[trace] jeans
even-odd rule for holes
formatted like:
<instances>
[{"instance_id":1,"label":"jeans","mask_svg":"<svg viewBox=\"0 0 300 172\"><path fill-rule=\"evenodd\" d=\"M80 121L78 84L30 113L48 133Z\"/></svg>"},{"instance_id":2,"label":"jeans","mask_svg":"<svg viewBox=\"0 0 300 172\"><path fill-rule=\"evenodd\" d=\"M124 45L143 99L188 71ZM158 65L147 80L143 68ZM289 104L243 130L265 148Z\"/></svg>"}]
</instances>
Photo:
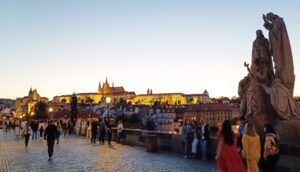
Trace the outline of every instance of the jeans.
<instances>
[{"instance_id":1,"label":"jeans","mask_svg":"<svg viewBox=\"0 0 300 172\"><path fill-rule=\"evenodd\" d=\"M111 144L110 141L111 143L112 133L111 132L107 132L107 137L109 146Z\"/></svg>"},{"instance_id":2,"label":"jeans","mask_svg":"<svg viewBox=\"0 0 300 172\"><path fill-rule=\"evenodd\" d=\"M191 148L191 139L188 137L184 137L185 151L185 156L190 156Z\"/></svg>"},{"instance_id":3,"label":"jeans","mask_svg":"<svg viewBox=\"0 0 300 172\"><path fill-rule=\"evenodd\" d=\"M208 140L202 139L201 139L201 149L202 159L206 160L207 158L208 144Z\"/></svg>"},{"instance_id":4,"label":"jeans","mask_svg":"<svg viewBox=\"0 0 300 172\"><path fill-rule=\"evenodd\" d=\"M105 129L101 129L103 130L100 130L99 141L101 145L101 143L104 144L105 140L105 134L106 136L105 131Z\"/></svg>"},{"instance_id":5,"label":"jeans","mask_svg":"<svg viewBox=\"0 0 300 172\"><path fill-rule=\"evenodd\" d=\"M117 133L117 143L120 143L121 142L122 132L123 131Z\"/></svg>"},{"instance_id":6,"label":"jeans","mask_svg":"<svg viewBox=\"0 0 300 172\"><path fill-rule=\"evenodd\" d=\"M37 130L34 130L32 133L32 139L36 138L35 139L36 141L37 137Z\"/></svg>"},{"instance_id":7,"label":"jeans","mask_svg":"<svg viewBox=\"0 0 300 172\"><path fill-rule=\"evenodd\" d=\"M43 131L45 130L39 130L40 134L40 137L43 137Z\"/></svg>"},{"instance_id":8,"label":"jeans","mask_svg":"<svg viewBox=\"0 0 300 172\"><path fill-rule=\"evenodd\" d=\"M93 144L94 143L95 145L96 141L96 137L97 133L96 132L92 132L91 143Z\"/></svg>"},{"instance_id":9,"label":"jeans","mask_svg":"<svg viewBox=\"0 0 300 172\"><path fill-rule=\"evenodd\" d=\"M53 149L55 140L53 139L49 139L47 140L48 150L48 154L49 158L51 158L53 154Z\"/></svg>"},{"instance_id":10,"label":"jeans","mask_svg":"<svg viewBox=\"0 0 300 172\"><path fill-rule=\"evenodd\" d=\"M192 153L195 154L197 153L197 149L198 143L199 142L198 138L194 138L192 144Z\"/></svg>"}]
</instances>

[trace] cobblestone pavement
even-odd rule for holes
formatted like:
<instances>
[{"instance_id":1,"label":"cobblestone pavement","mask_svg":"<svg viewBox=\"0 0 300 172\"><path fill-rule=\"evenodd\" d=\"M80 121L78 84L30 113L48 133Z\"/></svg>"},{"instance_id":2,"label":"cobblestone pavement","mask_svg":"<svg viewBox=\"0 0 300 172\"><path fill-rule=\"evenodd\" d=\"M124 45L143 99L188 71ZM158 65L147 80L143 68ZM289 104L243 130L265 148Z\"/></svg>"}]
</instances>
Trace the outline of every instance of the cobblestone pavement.
<instances>
[{"instance_id":1,"label":"cobblestone pavement","mask_svg":"<svg viewBox=\"0 0 300 172\"><path fill-rule=\"evenodd\" d=\"M24 140L20 138L16 139L14 132L4 133L0 129L0 172L4 171L21 172L37 172L42 171L61 172L87 172L94 171L109 172L113 171L128 172L174 172L178 171L193 172L215 172L215 162L188 159L184 159L182 155L168 152L150 153L146 152L144 148L120 145L113 143L113 147L108 147L108 145L91 145L88 139L78 136L72 136L67 139L61 139L59 145L55 145L52 161L48 161L47 148L46 141L41 139L35 140L30 140L28 148L25 148Z\"/></svg>"}]
</instances>

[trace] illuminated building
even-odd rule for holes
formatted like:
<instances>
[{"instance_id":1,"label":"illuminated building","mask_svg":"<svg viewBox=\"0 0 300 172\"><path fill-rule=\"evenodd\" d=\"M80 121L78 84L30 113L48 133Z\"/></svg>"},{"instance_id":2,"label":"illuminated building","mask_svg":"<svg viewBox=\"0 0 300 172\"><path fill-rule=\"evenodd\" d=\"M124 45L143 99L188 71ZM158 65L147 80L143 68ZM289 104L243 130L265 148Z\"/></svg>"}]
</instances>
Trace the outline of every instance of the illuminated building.
<instances>
[{"instance_id":1,"label":"illuminated building","mask_svg":"<svg viewBox=\"0 0 300 172\"><path fill-rule=\"evenodd\" d=\"M44 97L42 97L38 94L37 89L32 90L32 88L31 87L28 94L29 95L22 98L17 98L15 102L16 113L16 117L19 117L23 115L24 114L28 114L34 111L34 109L35 105L39 102L48 102L48 98Z\"/></svg>"}]
</instances>

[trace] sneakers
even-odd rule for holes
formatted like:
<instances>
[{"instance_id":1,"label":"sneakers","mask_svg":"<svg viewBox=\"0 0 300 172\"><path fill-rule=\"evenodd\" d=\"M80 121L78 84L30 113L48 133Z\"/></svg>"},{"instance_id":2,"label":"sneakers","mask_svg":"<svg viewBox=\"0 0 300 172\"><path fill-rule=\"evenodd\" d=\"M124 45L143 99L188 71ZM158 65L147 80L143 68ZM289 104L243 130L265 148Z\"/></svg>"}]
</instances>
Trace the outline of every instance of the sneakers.
<instances>
[{"instance_id":1,"label":"sneakers","mask_svg":"<svg viewBox=\"0 0 300 172\"><path fill-rule=\"evenodd\" d=\"M48 161L51 161L51 157L49 157Z\"/></svg>"},{"instance_id":2,"label":"sneakers","mask_svg":"<svg viewBox=\"0 0 300 172\"><path fill-rule=\"evenodd\" d=\"M189 157L186 155L183 157L186 159Z\"/></svg>"}]
</instances>

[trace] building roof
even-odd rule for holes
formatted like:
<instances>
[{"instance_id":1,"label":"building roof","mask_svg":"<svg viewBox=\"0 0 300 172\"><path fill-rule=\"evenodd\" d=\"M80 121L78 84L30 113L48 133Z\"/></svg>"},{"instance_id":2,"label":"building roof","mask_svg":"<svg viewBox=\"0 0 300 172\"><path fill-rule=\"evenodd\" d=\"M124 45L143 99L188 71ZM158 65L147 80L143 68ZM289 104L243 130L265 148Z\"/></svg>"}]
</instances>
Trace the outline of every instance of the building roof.
<instances>
[{"instance_id":1,"label":"building roof","mask_svg":"<svg viewBox=\"0 0 300 172\"><path fill-rule=\"evenodd\" d=\"M125 92L125 90L123 86L119 86L121 87L109 87L109 91L107 91L111 94L116 93L120 93Z\"/></svg>"},{"instance_id":2,"label":"building roof","mask_svg":"<svg viewBox=\"0 0 300 172\"><path fill-rule=\"evenodd\" d=\"M199 104L187 106L186 111L187 112L204 112L221 111L236 111L240 110L236 107L235 107L230 104L214 103L209 103L207 104Z\"/></svg>"},{"instance_id":3,"label":"building roof","mask_svg":"<svg viewBox=\"0 0 300 172\"><path fill-rule=\"evenodd\" d=\"M156 93L154 94L140 94L137 96L158 96L169 95L174 95L175 94L186 95L182 93Z\"/></svg>"}]
</instances>

